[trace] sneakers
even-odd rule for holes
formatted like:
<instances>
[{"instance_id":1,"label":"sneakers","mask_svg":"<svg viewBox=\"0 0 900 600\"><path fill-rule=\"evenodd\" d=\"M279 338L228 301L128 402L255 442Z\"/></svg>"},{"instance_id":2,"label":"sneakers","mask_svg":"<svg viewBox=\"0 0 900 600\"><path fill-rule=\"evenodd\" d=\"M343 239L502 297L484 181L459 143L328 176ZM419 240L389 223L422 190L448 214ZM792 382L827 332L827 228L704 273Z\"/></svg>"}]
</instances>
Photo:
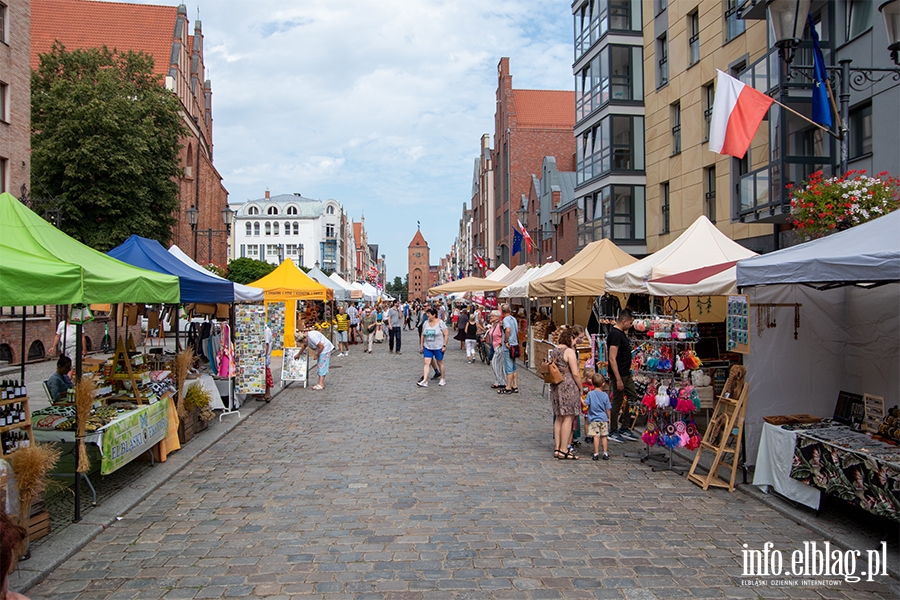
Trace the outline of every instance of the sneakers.
<instances>
[{"instance_id":1,"label":"sneakers","mask_svg":"<svg viewBox=\"0 0 900 600\"><path fill-rule=\"evenodd\" d=\"M631 430L624 427L619 429L617 433L628 441L639 441L640 439L638 435L637 435Z\"/></svg>"},{"instance_id":2,"label":"sneakers","mask_svg":"<svg viewBox=\"0 0 900 600\"><path fill-rule=\"evenodd\" d=\"M420 387L428 387L428 383L427 381L423 379L423 380L417 382L417 385Z\"/></svg>"},{"instance_id":3,"label":"sneakers","mask_svg":"<svg viewBox=\"0 0 900 600\"><path fill-rule=\"evenodd\" d=\"M609 434L608 439L611 441L618 443L623 443L627 441L631 441L632 440L627 440L617 431Z\"/></svg>"},{"instance_id":4,"label":"sneakers","mask_svg":"<svg viewBox=\"0 0 900 600\"><path fill-rule=\"evenodd\" d=\"M336 356L339 357L344 357L345 355L346 354L342 352L338 352L340 353Z\"/></svg>"},{"instance_id":5,"label":"sneakers","mask_svg":"<svg viewBox=\"0 0 900 600\"><path fill-rule=\"evenodd\" d=\"M605 460L609 460L610 457L609 456L608 452L604 452L602 456L602 459Z\"/></svg>"},{"instance_id":6,"label":"sneakers","mask_svg":"<svg viewBox=\"0 0 900 600\"><path fill-rule=\"evenodd\" d=\"M439 386L445 386L446 384L445 380L444 379L440 379L439 384Z\"/></svg>"},{"instance_id":7,"label":"sneakers","mask_svg":"<svg viewBox=\"0 0 900 600\"><path fill-rule=\"evenodd\" d=\"M396 350L396 354L401 356L402 352L398 350L397 352Z\"/></svg>"},{"instance_id":8,"label":"sneakers","mask_svg":"<svg viewBox=\"0 0 900 600\"><path fill-rule=\"evenodd\" d=\"M592 460L595 461L599 460L600 456L599 454L592 454Z\"/></svg>"},{"instance_id":9,"label":"sneakers","mask_svg":"<svg viewBox=\"0 0 900 600\"><path fill-rule=\"evenodd\" d=\"M439 372L436 372L432 378L433 380L437 380L441 379L441 376Z\"/></svg>"}]
</instances>

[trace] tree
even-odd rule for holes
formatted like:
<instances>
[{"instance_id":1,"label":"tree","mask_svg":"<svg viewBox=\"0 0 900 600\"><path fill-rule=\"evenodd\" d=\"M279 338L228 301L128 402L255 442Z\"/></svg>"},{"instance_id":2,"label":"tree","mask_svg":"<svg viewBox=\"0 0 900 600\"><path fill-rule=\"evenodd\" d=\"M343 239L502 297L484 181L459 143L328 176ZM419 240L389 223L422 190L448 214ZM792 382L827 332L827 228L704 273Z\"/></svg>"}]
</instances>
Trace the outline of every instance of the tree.
<instances>
[{"instance_id":1,"label":"tree","mask_svg":"<svg viewBox=\"0 0 900 600\"><path fill-rule=\"evenodd\" d=\"M63 231L86 244L102 251L115 247L133 233L168 243L175 220L173 213L179 206L178 187L174 179L182 174L179 157L183 129L178 98L165 88L153 70L154 60L149 54L135 52L117 53L106 48L68 51L56 41L50 52L41 56L39 69L32 74L32 205L39 214L47 208L61 211Z\"/></svg>"},{"instance_id":2,"label":"tree","mask_svg":"<svg viewBox=\"0 0 900 600\"><path fill-rule=\"evenodd\" d=\"M228 272L227 279L234 282L242 284L248 284L262 278L272 272L276 266L264 261L247 258L239 258L232 261L228 264Z\"/></svg>"},{"instance_id":3,"label":"tree","mask_svg":"<svg viewBox=\"0 0 900 600\"><path fill-rule=\"evenodd\" d=\"M398 276L395 277L393 281L386 284L386 291L390 294L399 298L404 299L408 297L408 274L403 280Z\"/></svg>"}]
</instances>

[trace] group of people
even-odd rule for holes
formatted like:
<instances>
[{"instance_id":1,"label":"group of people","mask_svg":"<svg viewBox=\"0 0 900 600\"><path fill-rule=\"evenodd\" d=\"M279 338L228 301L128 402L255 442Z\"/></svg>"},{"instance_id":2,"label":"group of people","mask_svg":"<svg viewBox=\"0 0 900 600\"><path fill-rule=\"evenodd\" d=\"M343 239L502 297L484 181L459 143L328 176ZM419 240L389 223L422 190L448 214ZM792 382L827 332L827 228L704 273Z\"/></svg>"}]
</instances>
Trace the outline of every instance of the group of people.
<instances>
[{"instance_id":1,"label":"group of people","mask_svg":"<svg viewBox=\"0 0 900 600\"><path fill-rule=\"evenodd\" d=\"M623 408L629 398L636 403L639 399L634 384L631 368L632 353L629 339L626 334L633 324L633 316L630 310L622 309L607 337L607 345L609 353L609 379L597 373L591 374L591 389L582 401L583 385L576 347L586 339L585 331L580 325L566 326L560 331L556 346L550 353L549 361L554 364L562 376L562 381L549 387L554 417L554 457L563 460L577 460L572 443L574 421L587 409L588 421L587 436L593 438L594 452L591 458L608 460L608 441L621 442L632 441L640 439L626 424L623 417Z\"/></svg>"}]
</instances>

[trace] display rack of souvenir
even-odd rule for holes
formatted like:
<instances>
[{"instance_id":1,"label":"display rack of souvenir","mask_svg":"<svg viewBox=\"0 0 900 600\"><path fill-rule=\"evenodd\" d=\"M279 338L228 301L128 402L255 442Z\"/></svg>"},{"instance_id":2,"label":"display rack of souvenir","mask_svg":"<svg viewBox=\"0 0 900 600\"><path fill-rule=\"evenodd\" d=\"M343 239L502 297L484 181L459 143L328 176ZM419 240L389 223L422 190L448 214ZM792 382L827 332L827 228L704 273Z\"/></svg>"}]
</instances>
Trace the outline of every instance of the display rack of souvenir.
<instances>
[{"instance_id":1,"label":"display rack of souvenir","mask_svg":"<svg viewBox=\"0 0 900 600\"><path fill-rule=\"evenodd\" d=\"M284 335L284 331L286 319L286 302L269 302L266 304L267 312L267 322L272 332L272 351L278 351L283 350Z\"/></svg>"},{"instance_id":2,"label":"display rack of souvenir","mask_svg":"<svg viewBox=\"0 0 900 600\"><path fill-rule=\"evenodd\" d=\"M261 394L265 392L265 338L266 308L261 304L241 304L235 306L235 359L237 366L236 371L235 392L242 394Z\"/></svg>"}]
</instances>

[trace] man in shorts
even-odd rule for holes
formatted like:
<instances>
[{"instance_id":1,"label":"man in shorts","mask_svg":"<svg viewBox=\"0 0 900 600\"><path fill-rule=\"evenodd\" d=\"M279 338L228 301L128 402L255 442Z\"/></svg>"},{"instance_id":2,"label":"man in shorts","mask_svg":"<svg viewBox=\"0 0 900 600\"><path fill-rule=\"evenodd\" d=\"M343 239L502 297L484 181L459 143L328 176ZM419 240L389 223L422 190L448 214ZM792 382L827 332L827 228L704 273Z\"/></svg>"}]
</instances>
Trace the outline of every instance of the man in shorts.
<instances>
[{"instance_id":1,"label":"man in shorts","mask_svg":"<svg viewBox=\"0 0 900 600\"><path fill-rule=\"evenodd\" d=\"M325 379L329 370L331 353L334 349L334 345L321 333L315 330L301 333L297 341L299 350L295 358L308 348L313 352L313 356L317 364L318 383L310 388L314 390L322 390L325 386Z\"/></svg>"},{"instance_id":2,"label":"man in shorts","mask_svg":"<svg viewBox=\"0 0 900 600\"><path fill-rule=\"evenodd\" d=\"M339 306L337 315L335 317L337 324L337 332L339 348L339 352L338 357L346 356L349 355L348 339L349 329L349 316L346 314L343 306Z\"/></svg>"}]
</instances>

